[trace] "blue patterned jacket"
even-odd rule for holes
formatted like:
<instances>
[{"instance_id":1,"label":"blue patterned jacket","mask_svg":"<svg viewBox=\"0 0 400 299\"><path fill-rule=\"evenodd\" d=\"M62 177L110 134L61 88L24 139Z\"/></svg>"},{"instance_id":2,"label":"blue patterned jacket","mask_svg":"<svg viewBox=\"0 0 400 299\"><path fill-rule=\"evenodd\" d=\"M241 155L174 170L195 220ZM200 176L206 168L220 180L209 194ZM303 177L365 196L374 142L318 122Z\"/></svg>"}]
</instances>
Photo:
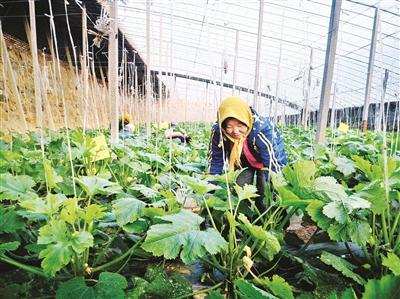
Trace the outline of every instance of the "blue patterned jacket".
<instances>
[{"instance_id":1,"label":"blue patterned jacket","mask_svg":"<svg viewBox=\"0 0 400 299\"><path fill-rule=\"evenodd\" d=\"M270 122L267 118L260 116L252 107L251 109L253 116L253 128L247 138L248 147L257 161L262 162L265 167L275 172L279 172L287 162L286 153L284 147L284 141L282 136L277 127ZM216 122L213 126L211 133L208 155L209 173L212 174L222 174L224 161L230 156L230 148L228 138L222 135L218 122ZM266 177L268 177L268 171L266 171ZM224 144L224 148L222 148L222 144Z\"/></svg>"}]
</instances>

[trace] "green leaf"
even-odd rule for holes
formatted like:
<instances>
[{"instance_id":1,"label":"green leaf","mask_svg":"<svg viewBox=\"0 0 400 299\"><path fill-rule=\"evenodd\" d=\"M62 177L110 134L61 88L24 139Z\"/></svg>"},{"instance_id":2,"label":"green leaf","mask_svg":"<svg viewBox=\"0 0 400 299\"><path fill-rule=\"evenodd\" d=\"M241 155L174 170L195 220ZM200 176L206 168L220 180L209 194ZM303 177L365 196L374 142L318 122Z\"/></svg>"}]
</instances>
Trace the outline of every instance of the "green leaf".
<instances>
[{"instance_id":1,"label":"green leaf","mask_svg":"<svg viewBox=\"0 0 400 299\"><path fill-rule=\"evenodd\" d=\"M48 194L45 199L39 198L25 200L20 202L20 206L26 209L30 212L34 214L39 214L52 215L57 212L58 212L59 208L64 204L66 200L66 196L62 194Z\"/></svg>"},{"instance_id":2,"label":"green leaf","mask_svg":"<svg viewBox=\"0 0 400 299\"><path fill-rule=\"evenodd\" d=\"M147 198L155 198L159 196L160 196L160 194L159 192L148 187L144 185L140 184L134 184L130 186L129 185L129 189L135 190L140 192L142 194Z\"/></svg>"},{"instance_id":3,"label":"green leaf","mask_svg":"<svg viewBox=\"0 0 400 299\"><path fill-rule=\"evenodd\" d=\"M372 170L372 164L368 161L359 156L354 155L352 158L355 162L355 167L365 174L364 175L370 180L374 180L376 175L375 176Z\"/></svg>"},{"instance_id":4,"label":"green leaf","mask_svg":"<svg viewBox=\"0 0 400 299\"><path fill-rule=\"evenodd\" d=\"M51 165L50 161L46 159L44 159L43 162L45 173L46 180L47 184L50 189L57 188L57 183L59 183L63 181L62 177L58 175Z\"/></svg>"},{"instance_id":5,"label":"green leaf","mask_svg":"<svg viewBox=\"0 0 400 299\"><path fill-rule=\"evenodd\" d=\"M260 279L262 285L268 288L275 295L280 298L285 299L294 299L292 288L283 278L278 275L273 275L272 279L266 278Z\"/></svg>"},{"instance_id":6,"label":"green leaf","mask_svg":"<svg viewBox=\"0 0 400 299\"><path fill-rule=\"evenodd\" d=\"M74 225L76 220L78 219L78 212L79 208L77 203L77 199L75 198L68 198L65 203L65 205L63 209L61 210L60 217L62 219L69 223L69 224Z\"/></svg>"},{"instance_id":7,"label":"green leaf","mask_svg":"<svg viewBox=\"0 0 400 299\"><path fill-rule=\"evenodd\" d=\"M54 277L55 275L61 268L69 263L72 257L73 253L68 243L64 242L59 242L55 244L49 244L45 249L40 252L39 256L42 260L41 265L45 273L51 277Z\"/></svg>"},{"instance_id":8,"label":"green leaf","mask_svg":"<svg viewBox=\"0 0 400 299\"><path fill-rule=\"evenodd\" d=\"M327 230L332 222L332 220L326 216L325 216L323 212L323 208L325 205L325 203L321 201L317 200L313 200L307 207L306 210L309 214L312 220L317 223L317 225L321 228L325 230Z\"/></svg>"},{"instance_id":9,"label":"green leaf","mask_svg":"<svg viewBox=\"0 0 400 299\"><path fill-rule=\"evenodd\" d=\"M323 251L321 255L321 261L328 265L332 266L334 268L345 276L352 279L356 282L362 285L365 284L365 280L359 275L353 272L353 270L357 267L343 259L325 251Z\"/></svg>"},{"instance_id":10,"label":"green leaf","mask_svg":"<svg viewBox=\"0 0 400 299\"><path fill-rule=\"evenodd\" d=\"M82 232L77 232L73 233L71 238L70 240L71 246L74 251L79 254L83 252L86 249L93 246L93 238L92 234L86 231L80 231Z\"/></svg>"},{"instance_id":11,"label":"green leaf","mask_svg":"<svg viewBox=\"0 0 400 299\"><path fill-rule=\"evenodd\" d=\"M221 187L220 186L209 183L205 180L197 178L191 177L183 177L183 181L189 185L194 191L198 193L202 196L204 196L208 193L214 190L221 189Z\"/></svg>"},{"instance_id":12,"label":"green leaf","mask_svg":"<svg viewBox=\"0 0 400 299\"><path fill-rule=\"evenodd\" d=\"M330 239L336 241L341 241L346 242L350 240L350 238L348 230L348 223L343 224L337 223L335 223L330 226L327 232L328 232Z\"/></svg>"},{"instance_id":13,"label":"green leaf","mask_svg":"<svg viewBox=\"0 0 400 299\"><path fill-rule=\"evenodd\" d=\"M307 206L313 201L311 200L301 199L295 194L291 191L285 186L278 186L278 187L274 185L274 188L278 191L281 202L282 207L288 207L292 206L296 208L304 209Z\"/></svg>"},{"instance_id":14,"label":"green leaf","mask_svg":"<svg viewBox=\"0 0 400 299\"><path fill-rule=\"evenodd\" d=\"M204 256L207 252L211 254L215 254L226 248L227 243L215 229L208 229L205 231L200 231L199 226L203 219L197 215L187 211L183 210L176 214L162 216L156 217L169 223L163 224L156 224L151 226L147 233L147 237L142 245L143 249L154 254L156 256L163 256L167 259L172 259L177 257L180 251L180 256L183 262L187 264L191 263L197 258Z\"/></svg>"},{"instance_id":15,"label":"green leaf","mask_svg":"<svg viewBox=\"0 0 400 299\"><path fill-rule=\"evenodd\" d=\"M370 201L370 208L375 214L379 215L383 213L386 209L386 196L382 181L378 180L371 183L367 185L362 188L355 194L353 195L366 199L369 203Z\"/></svg>"},{"instance_id":16,"label":"green leaf","mask_svg":"<svg viewBox=\"0 0 400 299\"><path fill-rule=\"evenodd\" d=\"M347 211L344 206L342 202L338 201L332 201L323 207L323 214L329 218L334 219L338 222L343 224L344 223L349 222L349 219Z\"/></svg>"},{"instance_id":17,"label":"green leaf","mask_svg":"<svg viewBox=\"0 0 400 299\"><path fill-rule=\"evenodd\" d=\"M254 225L250 223L250 222L244 214L239 214L238 219L243 223L247 230L255 239L259 240L264 241L264 245L266 250L268 260L272 260L275 255L280 251L281 247L279 242L277 238L273 234L269 232L264 230L261 226Z\"/></svg>"},{"instance_id":18,"label":"green leaf","mask_svg":"<svg viewBox=\"0 0 400 299\"><path fill-rule=\"evenodd\" d=\"M246 184L242 187L238 185L235 185L234 188L238 197L240 201L242 200L254 198L260 196L257 194L257 190L256 186Z\"/></svg>"},{"instance_id":19,"label":"green leaf","mask_svg":"<svg viewBox=\"0 0 400 299\"><path fill-rule=\"evenodd\" d=\"M391 299L396 299L400 297L400 276L395 276L387 275L378 280L376 279L372 279L368 280L365 286L365 290L362 296L362 299L374 299L378 298Z\"/></svg>"},{"instance_id":20,"label":"green leaf","mask_svg":"<svg viewBox=\"0 0 400 299\"><path fill-rule=\"evenodd\" d=\"M133 197L126 197L115 200L112 209L118 224L121 226L125 225L125 224L134 222L141 217L144 213L144 209L146 205L145 203Z\"/></svg>"},{"instance_id":21,"label":"green leaf","mask_svg":"<svg viewBox=\"0 0 400 299\"><path fill-rule=\"evenodd\" d=\"M328 176L324 176L316 178L313 184L313 188L317 194L321 196L326 200L333 201L348 197L342 185L338 184L335 178Z\"/></svg>"},{"instance_id":22,"label":"green leaf","mask_svg":"<svg viewBox=\"0 0 400 299\"><path fill-rule=\"evenodd\" d=\"M333 160L333 164L336 166L337 170L341 172L344 176L348 176L356 171L355 167L355 163L351 160L345 157L335 157Z\"/></svg>"},{"instance_id":23,"label":"green leaf","mask_svg":"<svg viewBox=\"0 0 400 299\"><path fill-rule=\"evenodd\" d=\"M225 299L226 297L216 290L213 290L209 292L207 296L207 299Z\"/></svg>"},{"instance_id":24,"label":"green leaf","mask_svg":"<svg viewBox=\"0 0 400 299\"><path fill-rule=\"evenodd\" d=\"M0 244L0 256L4 254L6 252L15 250L19 247L20 243L21 242L15 241L11 242L3 243Z\"/></svg>"},{"instance_id":25,"label":"green leaf","mask_svg":"<svg viewBox=\"0 0 400 299\"><path fill-rule=\"evenodd\" d=\"M92 205L86 206L83 210L78 210L78 214L80 218L84 219L86 223L90 223L95 219L101 219L106 215L105 210L106 212L106 207L95 204L90 204Z\"/></svg>"},{"instance_id":26,"label":"green leaf","mask_svg":"<svg viewBox=\"0 0 400 299\"><path fill-rule=\"evenodd\" d=\"M237 293L241 299L254 299L256 298L259 299L277 299L279 298L257 287L243 279L240 279L235 281L235 286L237 289Z\"/></svg>"},{"instance_id":27,"label":"green leaf","mask_svg":"<svg viewBox=\"0 0 400 299\"><path fill-rule=\"evenodd\" d=\"M162 165L167 165L167 162L160 156L159 155L145 152L139 152L139 155L146 158L151 162L154 161L161 164Z\"/></svg>"},{"instance_id":28,"label":"green leaf","mask_svg":"<svg viewBox=\"0 0 400 299\"><path fill-rule=\"evenodd\" d=\"M23 221L21 217L11 208L7 210L1 206L0 207L0 233L13 233L20 229L21 229L25 226Z\"/></svg>"},{"instance_id":29,"label":"green leaf","mask_svg":"<svg viewBox=\"0 0 400 299\"><path fill-rule=\"evenodd\" d=\"M39 229L39 236L37 242L39 244L47 244L59 242L63 242L67 241L67 232L68 230L65 221L61 220L50 220L49 223L43 226Z\"/></svg>"},{"instance_id":30,"label":"green leaf","mask_svg":"<svg viewBox=\"0 0 400 299\"><path fill-rule=\"evenodd\" d=\"M348 224L348 233L352 241L353 242L357 244L358 246L362 246L366 244L370 237L371 233L371 229L369 223L365 221L361 220L354 220Z\"/></svg>"},{"instance_id":31,"label":"green leaf","mask_svg":"<svg viewBox=\"0 0 400 299\"><path fill-rule=\"evenodd\" d=\"M85 191L88 196L92 197L97 194L110 194L117 193L121 191L121 187L118 184L99 177L93 176L84 176L79 179L75 178L76 180Z\"/></svg>"},{"instance_id":32,"label":"green leaf","mask_svg":"<svg viewBox=\"0 0 400 299\"><path fill-rule=\"evenodd\" d=\"M390 254L389 252L386 258L386 256L382 256L382 264L392 271L396 276L400 276L400 258L394 253L390 252Z\"/></svg>"},{"instance_id":33,"label":"green leaf","mask_svg":"<svg viewBox=\"0 0 400 299\"><path fill-rule=\"evenodd\" d=\"M99 277L97 284L93 287L89 287L87 286L83 277L76 277L68 281L61 284L56 293L56 299L74 299L78 298L93 299L108 299L110 298L121 299L125 298L124 290L127 286L127 281L122 275L115 273L106 272L102 272Z\"/></svg>"},{"instance_id":34,"label":"green leaf","mask_svg":"<svg viewBox=\"0 0 400 299\"><path fill-rule=\"evenodd\" d=\"M32 188L35 184L34 180L29 176L25 175L21 175L13 176L8 173L0 174L0 202L2 199L15 200L23 200L35 198L37 197L37 194L33 192Z\"/></svg>"}]
</instances>

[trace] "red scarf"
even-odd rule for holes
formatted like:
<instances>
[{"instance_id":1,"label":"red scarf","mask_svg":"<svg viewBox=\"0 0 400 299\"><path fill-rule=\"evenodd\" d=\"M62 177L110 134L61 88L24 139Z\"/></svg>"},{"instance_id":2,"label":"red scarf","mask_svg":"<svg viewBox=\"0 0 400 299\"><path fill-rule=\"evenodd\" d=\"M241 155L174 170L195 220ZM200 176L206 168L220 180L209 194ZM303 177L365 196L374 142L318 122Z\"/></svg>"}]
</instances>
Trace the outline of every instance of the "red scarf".
<instances>
[{"instance_id":1,"label":"red scarf","mask_svg":"<svg viewBox=\"0 0 400 299\"><path fill-rule=\"evenodd\" d=\"M254 156L250 150L248 146L247 139L244 143L243 141L243 147L242 152L245 156L251 167L258 169L260 169L264 167L263 163L258 161ZM230 145L232 149L232 144L230 144Z\"/></svg>"}]
</instances>

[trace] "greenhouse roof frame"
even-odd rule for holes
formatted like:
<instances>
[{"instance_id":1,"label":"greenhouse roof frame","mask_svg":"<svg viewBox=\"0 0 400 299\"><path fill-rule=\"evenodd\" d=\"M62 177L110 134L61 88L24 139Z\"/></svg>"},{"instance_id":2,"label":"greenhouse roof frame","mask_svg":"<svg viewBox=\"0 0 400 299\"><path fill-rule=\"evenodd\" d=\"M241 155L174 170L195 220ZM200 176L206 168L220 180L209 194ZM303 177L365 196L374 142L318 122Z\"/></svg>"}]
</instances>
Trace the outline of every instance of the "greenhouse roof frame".
<instances>
[{"instance_id":1,"label":"greenhouse roof frame","mask_svg":"<svg viewBox=\"0 0 400 299\"><path fill-rule=\"evenodd\" d=\"M165 0L152 2L151 11L152 37L151 59L153 71L176 72L208 79L212 81L222 81L218 77L222 70L221 58L224 54L229 67L232 63L233 57L234 34L237 29L240 36L238 56L238 85L253 86L255 57L256 25L258 9L258 1L228 1L208 0L201 1ZM261 62L260 92L276 95L276 76L279 47L283 46L281 67L282 71L279 82L283 87L277 96L287 99L299 106L304 106L304 83L307 79L305 74L310 66L308 59L310 46L315 50L312 64L311 109L317 109L319 103L320 85L324 60L329 19L330 3L320 0L294 1L272 1L265 1L263 43ZM382 72L387 68L390 74L387 92L387 101L398 101L400 74L400 4L399 0L389 1L366 1L362 3L351 0L344 0L342 7L342 17L340 21L338 47L335 64L334 82L337 87L337 105L343 107L362 106L368 61L373 17L375 7L379 7L382 15L380 42L377 47L374 76L372 86L371 103L380 102ZM145 47L144 40L145 7L144 1L132 1L120 2L120 23L127 35L132 36L138 50L144 52ZM177 94L189 84L194 93L188 96L196 98L196 90L193 84L182 80L175 84ZM165 47L162 51L163 60L161 68L158 64L159 60L160 27L163 32L161 42ZM223 79L224 83L232 84L232 74L230 69ZM283 38L278 35L282 24L284 33ZM232 94L228 87L223 95ZM294 29L298 30L298 34L294 35L290 33ZM167 85L172 87L167 78L163 78Z\"/></svg>"}]
</instances>

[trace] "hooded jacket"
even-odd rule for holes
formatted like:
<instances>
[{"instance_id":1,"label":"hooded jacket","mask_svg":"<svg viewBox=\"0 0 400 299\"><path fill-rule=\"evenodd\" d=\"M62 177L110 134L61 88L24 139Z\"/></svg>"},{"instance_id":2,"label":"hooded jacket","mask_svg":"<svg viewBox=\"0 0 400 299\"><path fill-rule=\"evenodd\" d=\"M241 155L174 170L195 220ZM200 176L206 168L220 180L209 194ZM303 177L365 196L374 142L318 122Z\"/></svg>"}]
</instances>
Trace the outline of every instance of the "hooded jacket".
<instances>
[{"instance_id":1,"label":"hooded jacket","mask_svg":"<svg viewBox=\"0 0 400 299\"><path fill-rule=\"evenodd\" d=\"M259 115L254 109L250 107L252 115L253 124L252 128L247 137L246 141L249 149L254 157L267 168L278 173L287 162L286 153L284 147L284 141L282 136L277 127L270 123L268 119ZM209 173L213 175L216 174L222 174L223 171L224 161L230 157L231 141L222 133L222 129L218 120L213 126L211 133L209 149L208 153ZM265 173L266 177L268 177L268 169Z\"/></svg>"}]
</instances>

